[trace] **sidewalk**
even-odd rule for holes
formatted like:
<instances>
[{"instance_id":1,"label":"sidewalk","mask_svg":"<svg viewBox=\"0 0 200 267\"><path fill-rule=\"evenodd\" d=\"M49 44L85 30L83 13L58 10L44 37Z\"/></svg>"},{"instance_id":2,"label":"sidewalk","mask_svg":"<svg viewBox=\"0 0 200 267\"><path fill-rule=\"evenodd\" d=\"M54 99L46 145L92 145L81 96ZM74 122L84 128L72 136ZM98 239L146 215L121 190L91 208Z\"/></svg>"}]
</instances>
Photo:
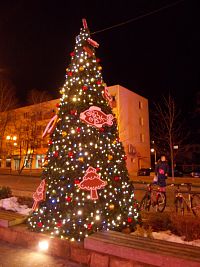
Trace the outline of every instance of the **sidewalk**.
<instances>
[{"instance_id":1,"label":"sidewalk","mask_svg":"<svg viewBox=\"0 0 200 267\"><path fill-rule=\"evenodd\" d=\"M21 176L25 176L38 177L41 175L42 171L42 169L31 169L33 170L28 169L24 169L21 174ZM18 172L19 171L9 169L1 168L0 169L0 175L19 175Z\"/></svg>"},{"instance_id":2,"label":"sidewalk","mask_svg":"<svg viewBox=\"0 0 200 267\"><path fill-rule=\"evenodd\" d=\"M34 193L36 189L40 183L40 177L35 177L20 175L10 175L0 174L0 187L5 186L7 186L11 188L13 195L19 196L23 196L32 197L33 191Z\"/></svg>"},{"instance_id":3,"label":"sidewalk","mask_svg":"<svg viewBox=\"0 0 200 267\"><path fill-rule=\"evenodd\" d=\"M60 258L47 255L43 253L33 251L29 249L22 248L22 247L10 244L3 241L0 241L0 266L5 267L41 267L39 266L48 267L78 267L82 265L74 263L73 263L65 259Z\"/></svg>"}]
</instances>

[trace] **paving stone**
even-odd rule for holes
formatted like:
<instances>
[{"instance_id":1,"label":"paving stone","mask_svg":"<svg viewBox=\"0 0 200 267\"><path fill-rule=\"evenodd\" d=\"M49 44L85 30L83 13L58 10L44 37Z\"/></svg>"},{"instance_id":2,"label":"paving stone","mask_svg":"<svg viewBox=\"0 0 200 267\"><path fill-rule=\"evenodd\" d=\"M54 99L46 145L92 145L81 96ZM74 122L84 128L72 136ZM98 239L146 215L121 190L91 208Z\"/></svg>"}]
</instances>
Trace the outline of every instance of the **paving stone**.
<instances>
[{"instance_id":1,"label":"paving stone","mask_svg":"<svg viewBox=\"0 0 200 267\"><path fill-rule=\"evenodd\" d=\"M0 241L0 267L53 267L81 267L81 265L57 257L53 257L43 253L31 251L31 250L23 248L19 246L9 244L3 241Z\"/></svg>"}]
</instances>

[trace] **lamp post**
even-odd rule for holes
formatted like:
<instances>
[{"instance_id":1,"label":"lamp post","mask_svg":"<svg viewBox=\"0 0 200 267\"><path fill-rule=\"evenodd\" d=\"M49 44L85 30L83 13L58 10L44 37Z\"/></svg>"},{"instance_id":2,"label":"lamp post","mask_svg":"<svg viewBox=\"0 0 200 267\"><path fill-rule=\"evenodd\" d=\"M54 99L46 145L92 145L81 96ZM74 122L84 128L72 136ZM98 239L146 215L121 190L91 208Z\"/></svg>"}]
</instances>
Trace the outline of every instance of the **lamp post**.
<instances>
[{"instance_id":1,"label":"lamp post","mask_svg":"<svg viewBox=\"0 0 200 267\"><path fill-rule=\"evenodd\" d=\"M17 139L17 136L13 135L7 135L6 137L6 141L8 142L10 150L10 160L9 158L10 162L10 173L12 169L12 153L13 147L16 147L17 145L17 141L16 143Z\"/></svg>"},{"instance_id":2,"label":"lamp post","mask_svg":"<svg viewBox=\"0 0 200 267\"><path fill-rule=\"evenodd\" d=\"M156 167L157 161L157 154L155 149L153 148L151 148L151 153L155 154L154 155L154 163Z\"/></svg>"}]
</instances>

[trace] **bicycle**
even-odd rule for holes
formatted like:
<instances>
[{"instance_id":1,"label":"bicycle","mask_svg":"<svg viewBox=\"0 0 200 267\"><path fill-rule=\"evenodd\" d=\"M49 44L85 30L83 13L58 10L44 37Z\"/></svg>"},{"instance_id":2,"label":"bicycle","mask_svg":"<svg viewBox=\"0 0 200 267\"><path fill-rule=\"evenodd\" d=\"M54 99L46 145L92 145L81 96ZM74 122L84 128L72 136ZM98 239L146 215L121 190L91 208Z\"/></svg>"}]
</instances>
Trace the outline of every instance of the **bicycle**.
<instances>
[{"instance_id":1,"label":"bicycle","mask_svg":"<svg viewBox=\"0 0 200 267\"><path fill-rule=\"evenodd\" d=\"M184 183L180 184L176 184L174 185L178 188L175 191L175 209L177 214L180 208L180 210L182 215L184 215L185 207L187 208L187 211L192 211L193 213L196 217L200 217L200 194L196 193L198 192L193 192L191 191L192 187L192 184L190 183ZM187 187L187 191L181 191L180 187L186 185ZM184 194L188 193L188 198L184 197Z\"/></svg>"},{"instance_id":2,"label":"bicycle","mask_svg":"<svg viewBox=\"0 0 200 267\"><path fill-rule=\"evenodd\" d=\"M148 183L146 192L143 198L140 203L140 210L143 211L150 211L150 207L154 208L155 210L159 212L163 212L166 206L166 196L165 192L162 192L159 186L155 189L152 187L155 185L151 184L149 184Z\"/></svg>"}]
</instances>

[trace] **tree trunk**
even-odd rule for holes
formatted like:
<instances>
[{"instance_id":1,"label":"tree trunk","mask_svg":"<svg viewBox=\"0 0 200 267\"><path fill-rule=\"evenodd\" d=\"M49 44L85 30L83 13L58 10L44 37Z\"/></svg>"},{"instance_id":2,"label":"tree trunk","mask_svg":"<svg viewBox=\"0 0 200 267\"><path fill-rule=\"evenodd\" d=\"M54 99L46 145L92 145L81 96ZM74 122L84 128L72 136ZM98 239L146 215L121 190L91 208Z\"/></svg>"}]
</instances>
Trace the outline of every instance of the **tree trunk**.
<instances>
[{"instance_id":1,"label":"tree trunk","mask_svg":"<svg viewBox=\"0 0 200 267\"><path fill-rule=\"evenodd\" d=\"M91 189L91 195L90 193L91 199L96 200L94 199L98 199L98 197L97 190L95 189Z\"/></svg>"},{"instance_id":2,"label":"tree trunk","mask_svg":"<svg viewBox=\"0 0 200 267\"><path fill-rule=\"evenodd\" d=\"M173 144L170 136L170 151L171 165L172 177L172 181L174 181L174 157Z\"/></svg>"}]
</instances>

